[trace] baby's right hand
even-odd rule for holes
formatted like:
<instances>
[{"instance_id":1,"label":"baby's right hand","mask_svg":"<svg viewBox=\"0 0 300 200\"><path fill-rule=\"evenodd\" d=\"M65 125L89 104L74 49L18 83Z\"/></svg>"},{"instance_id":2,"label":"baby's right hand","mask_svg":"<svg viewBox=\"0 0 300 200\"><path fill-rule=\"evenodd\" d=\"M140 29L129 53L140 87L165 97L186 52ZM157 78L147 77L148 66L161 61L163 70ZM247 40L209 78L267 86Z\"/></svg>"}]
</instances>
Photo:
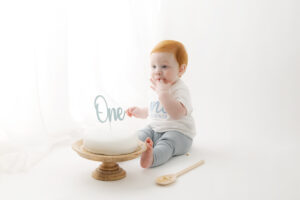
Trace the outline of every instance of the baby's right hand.
<instances>
[{"instance_id":1,"label":"baby's right hand","mask_svg":"<svg viewBox=\"0 0 300 200\"><path fill-rule=\"evenodd\" d=\"M134 116L135 117L139 117L137 115L139 112L139 108L137 107L131 107L126 110L126 114L130 117Z\"/></svg>"}]
</instances>

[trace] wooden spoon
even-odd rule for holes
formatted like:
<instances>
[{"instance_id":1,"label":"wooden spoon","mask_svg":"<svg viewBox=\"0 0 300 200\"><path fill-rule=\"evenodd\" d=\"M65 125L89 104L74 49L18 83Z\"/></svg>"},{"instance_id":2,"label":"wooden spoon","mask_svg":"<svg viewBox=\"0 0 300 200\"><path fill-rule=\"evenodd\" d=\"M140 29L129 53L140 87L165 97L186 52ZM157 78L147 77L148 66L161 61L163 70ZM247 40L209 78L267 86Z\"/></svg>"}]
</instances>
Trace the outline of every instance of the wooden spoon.
<instances>
[{"instance_id":1,"label":"wooden spoon","mask_svg":"<svg viewBox=\"0 0 300 200\"><path fill-rule=\"evenodd\" d=\"M204 160L201 160L187 168L180 171L174 174L170 174L158 177L157 179L156 177L156 183L159 185L168 185L176 181L176 177L177 178L182 175L199 166L203 164L204 164Z\"/></svg>"}]
</instances>

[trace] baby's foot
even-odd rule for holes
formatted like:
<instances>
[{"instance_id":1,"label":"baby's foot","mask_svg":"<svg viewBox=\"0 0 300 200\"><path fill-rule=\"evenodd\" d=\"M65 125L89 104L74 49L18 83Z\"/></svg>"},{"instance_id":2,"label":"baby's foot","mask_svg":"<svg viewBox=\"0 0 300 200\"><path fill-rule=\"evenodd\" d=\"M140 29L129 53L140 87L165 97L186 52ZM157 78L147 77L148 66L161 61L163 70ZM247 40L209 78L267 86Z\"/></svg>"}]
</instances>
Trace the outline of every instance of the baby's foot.
<instances>
[{"instance_id":1,"label":"baby's foot","mask_svg":"<svg viewBox=\"0 0 300 200\"><path fill-rule=\"evenodd\" d=\"M146 143L147 149L146 151L142 153L140 162L141 166L141 167L145 168L149 168L152 165L153 161L153 142L149 137L146 139Z\"/></svg>"}]
</instances>

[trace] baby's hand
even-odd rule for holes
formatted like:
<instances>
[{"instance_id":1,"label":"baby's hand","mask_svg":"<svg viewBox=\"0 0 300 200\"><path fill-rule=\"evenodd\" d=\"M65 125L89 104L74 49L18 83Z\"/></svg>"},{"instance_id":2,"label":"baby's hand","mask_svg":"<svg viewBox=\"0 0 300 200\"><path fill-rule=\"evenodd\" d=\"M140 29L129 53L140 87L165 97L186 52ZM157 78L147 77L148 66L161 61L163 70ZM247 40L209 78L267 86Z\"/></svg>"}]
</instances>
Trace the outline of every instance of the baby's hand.
<instances>
[{"instance_id":1,"label":"baby's hand","mask_svg":"<svg viewBox=\"0 0 300 200\"><path fill-rule=\"evenodd\" d=\"M142 118L143 119L147 118L148 114L148 109L147 107L145 108L134 107L136 106L132 107L131 107L126 110L126 114L130 117L134 116L134 117L138 118Z\"/></svg>"},{"instance_id":2,"label":"baby's hand","mask_svg":"<svg viewBox=\"0 0 300 200\"><path fill-rule=\"evenodd\" d=\"M130 117L134 116L135 117L140 118L142 113L142 110L140 108L136 107L131 107L126 110L126 114Z\"/></svg>"},{"instance_id":3,"label":"baby's hand","mask_svg":"<svg viewBox=\"0 0 300 200\"><path fill-rule=\"evenodd\" d=\"M151 85L150 87L155 91L156 91L158 95L163 92L168 92L169 88L170 90L171 84L172 83L167 83L167 82L161 79L159 80L154 80L151 78L150 80L152 84Z\"/></svg>"},{"instance_id":4,"label":"baby's hand","mask_svg":"<svg viewBox=\"0 0 300 200\"><path fill-rule=\"evenodd\" d=\"M138 108L136 107L131 107L126 110L126 114L130 117L134 116L134 111Z\"/></svg>"}]
</instances>

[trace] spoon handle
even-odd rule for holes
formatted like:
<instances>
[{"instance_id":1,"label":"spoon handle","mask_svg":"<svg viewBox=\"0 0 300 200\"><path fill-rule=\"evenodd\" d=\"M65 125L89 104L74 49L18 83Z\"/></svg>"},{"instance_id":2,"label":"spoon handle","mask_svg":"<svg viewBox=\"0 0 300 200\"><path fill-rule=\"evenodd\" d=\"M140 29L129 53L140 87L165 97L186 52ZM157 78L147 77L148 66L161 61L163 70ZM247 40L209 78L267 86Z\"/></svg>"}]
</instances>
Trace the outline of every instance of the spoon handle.
<instances>
[{"instance_id":1,"label":"spoon handle","mask_svg":"<svg viewBox=\"0 0 300 200\"><path fill-rule=\"evenodd\" d=\"M175 174L176 176L177 177L178 177L184 174L197 167L203 164L204 164L204 160L202 160L198 161L198 162L194 164L189 167L187 167L187 168L180 171Z\"/></svg>"}]
</instances>

